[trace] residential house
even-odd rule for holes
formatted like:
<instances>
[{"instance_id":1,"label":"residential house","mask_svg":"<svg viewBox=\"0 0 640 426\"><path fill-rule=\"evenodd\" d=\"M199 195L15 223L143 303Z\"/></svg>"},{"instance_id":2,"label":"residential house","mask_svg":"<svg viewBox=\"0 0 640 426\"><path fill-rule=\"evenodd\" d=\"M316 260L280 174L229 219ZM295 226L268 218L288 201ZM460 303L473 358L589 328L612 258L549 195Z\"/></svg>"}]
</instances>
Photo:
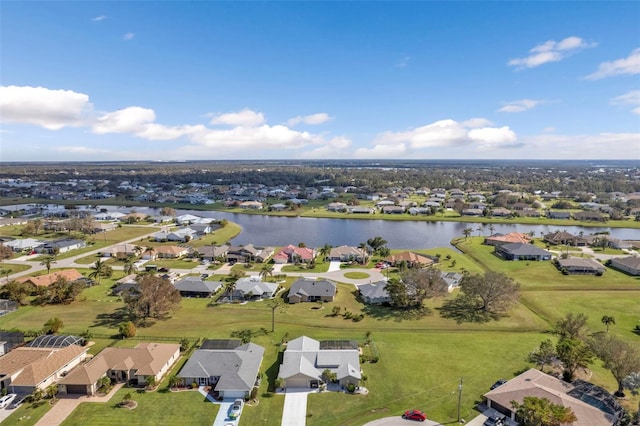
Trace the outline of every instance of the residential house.
<instances>
[{"instance_id":1,"label":"residential house","mask_svg":"<svg viewBox=\"0 0 640 426\"><path fill-rule=\"evenodd\" d=\"M550 260L553 255L549 252L539 248L531 244L513 243L503 244L495 247L494 253L505 260L530 260L539 261Z\"/></svg>"},{"instance_id":2,"label":"residential house","mask_svg":"<svg viewBox=\"0 0 640 426\"><path fill-rule=\"evenodd\" d=\"M427 207L412 207L408 209L408 213L413 216L420 215L430 215L431 213L431 208Z\"/></svg>"},{"instance_id":3,"label":"residential house","mask_svg":"<svg viewBox=\"0 0 640 426\"><path fill-rule=\"evenodd\" d=\"M459 273L453 272L449 272L441 271L441 275L443 279L447 284L448 288L448 292L452 292L456 288L458 288L462 279L464 275Z\"/></svg>"},{"instance_id":4,"label":"residential house","mask_svg":"<svg viewBox=\"0 0 640 426\"><path fill-rule=\"evenodd\" d=\"M106 257L114 257L124 259L130 256L138 256L141 251L141 247L136 245L126 243L122 243L109 247L104 251L101 254Z\"/></svg>"},{"instance_id":5,"label":"residential house","mask_svg":"<svg viewBox=\"0 0 640 426\"><path fill-rule=\"evenodd\" d=\"M3 355L9 352L16 347L22 346L24 342L24 334L21 332L4 331L0 331L0 355Z\"/></svg>"},{"instance_id":6,"label":"residential house","mask_svg":"<svg viewBox=\"0 0 640 426\"><path fill-rule=\"evenodd\" d=\"M560 211L548 211L547 213L547 217L551 219L558 219L567 220L571 218L571 214L570 212Z\"/></svg>"},{"instance_id":7,"label":"residential house","mask_svg":"<svg viewBox=\"0 0 640 426\"><path fill-rule=\"evenodd\" d=\"M59 392L63 394L74 394L95 395L98 388L98 380L105 376L117 382L123 382L133 385L146 385L148 378L152 376L156 383L160 382L180 356L180 344L148 343L139 343L133 348L105 348L90 361L76 368L59 381Z\"/></svg>"},{"instance_id":8,"label":"residential house","mask_svg":"<svg viewBox=\"0 0 640 426\"><path fill-rule=\"evenodd\" d=\"M334 300L337 289L336 283L330 280L325 279L299 278L292 284L287 297L288 303L313 302L319 301L326 302L331 302Z\"/></svg>"},{"instance_id":9,"label":"residential house","mask_svg":"<svg viewBox=\"0 0 640 426\"><path fill-rule=\"evenodd\" d=\"M153 240L160 242L170 241L175 242L188 242L196 238L196 231L190 228L182 228L175 231L161 231L153 234Z\"/></svg>"},{"instance_id":10,"label":"residential house","mask_svg":"<svg viewBox=\"0 0 640 426\"><path fill-rule=\"evenodd\" d=\"M55 383L74 367L81 363L86 358L89 347L70 345L62 348L43 348L19 347L0 357L0 388L5 389L10 393L31 394L36 389L44 390L50 385Z\"/></svg>"},{"instance_id":11,"label":"residential house","mask_svg":"<svg viewBox=\"0 0 640 426\"><path fill-rule=\"evenodd\" d=\"M622 250L630 249L632 248L632 244L631 243L627 241L614 238L608 238L607 241L608 246L615 249Z\"/></svg>"},{"instance_id":12,"label":"residential house","mask_svg":"<svg viewBox=\"0 0 640 426\"><path fill-rule=\"evenodd\" d=\"M605 267L595 260L587 258L580 258L571 257L564 259L557 259L557 268L568 274L587 274L600 275L605 272Z\"/></svg>"},{"instance_id":13,"label":"residential house","mask_svg":"<svg viewBox=\"0 0 640 426\"><path fill-rule=\"evenodd\" d=\"M179 225L190 225L194 223L195 223L201 219L201 217L189 214L185 214L178 216L175 218L175 222Z\"/></svg>"},{"instance_id":14,"label":"residential house","mask_svg":"<svg viewBox=\"0 0 640 426\"><path fill-rule=\"evenodd\" d=\"M45 243L45 242L31 238L26 238L24 239L17 239L10 241L4 242L2 245L9 247L15 252L19 253L22 252L30 252L34 250Z\"/></svg>"},{"instance_id":15,"label":"residential house","mask_svg":"<svg viewBox=\"0 0 640 426\"><path fill-rule=\"evenodd\" d=\"M617 425L623 414L623 410L614 397L605 390L590 383L579 380L568 383L535 369L530 369L500 386L484 394L487 406L494 409L508 417L516 422L516 414L512 404L513 400L521 405L526 397L546 398L554 404L569 408L578 419L571 425L576 426L608 426Z\"/></svg>"},{"instance_id":16,"label":"residential house","mask_svg":"<svg viewBox=\"0 0 640 426\"><path fill-rule=\"evenodd\" d=\"M163 258L176 259L186 255L189 253L189 249L185 247L173 246L159 246L154 249L158 258Z\"/></svg>"},{"instance_id":17,"label":"residential house","mask_svg":"<svg viewBox=\"0 0 640 426\"><path fill-rule=\"evenodd\" d=\"M286 204L278 203L276 204L270 205L269 208L272 211L283 211L288 209L288 207Z\"/></svg>"},{"instance_id":18,"label":"residential house","mask_svg":"<svg viewBox=\"0 0 640 426\"><path fill-rule=\"evenodd\" d=\"M346 204L341 202L332 202L326 205L326 209L329 211L338 212L346 212L348 208Z\"/></svg>"},{"instance_id":19,"label":"residential house","mask_svg":"<svg viewBox=\"0 0 640 426\"><path fill-rule=\"evenodd\" d=\"M128 292L137 291L139 287L137 280L137 274L130 274L116 281L116 285L111 289L111 294L114 296L121 296Z\"/></svg>"},{"instance_id":20,"label":"residential house","mask_svg":"<svg viewBox=\"0 0 640 426\"><path fill-rule=\"evenodd\" d=\"M463 209L461 213L464 216L483 216L485 210L473 208L465 208L467 209Z\"/></svg>"},{"instance_id":21,"label":"residential house","mask_svg":"<svg viewBox=\"0 0 640 426\"><path fill-rule=\"evenodd\" d=\"M92 232L95 233L106 232L114 230L118 227L118 224L114 222L95 222L92 228Z\"/></svg>"},{"instance_id":22,"label":"residential house","mask_svg":"<svg viewBox=\"0 0 640 426\"><path fill-rule=\"evenodd\" d=\"M86 279L85 277L75 269L67 269L65 270L58 271L48 274L39 276L21 277L17 279L18 282L23 283L30 283L37 287L46 287L54 283L59 279L63 279L69 282L73 282Z\"/></svg>"},{"instance_id":23,"label":"residential house","mask_svg":"<svg viewBox=\"0 0 640 426\"><path fill-rule=\"evenodd\" d=\"M250 300L255 300L272 298L275 294L279 286L277 283L272 283L263 281L258 277L244 277L237 280L235 284L235 288L233 296L233 299Z\"/></svg>"},{"instance_id":24,"label":"residential house","mask_svg":"<svg viewBox=\"0 0 640 426\"><path fill-rule=\"evenodd\" d=\"M393 266L397 266L400 262L404 262L408 268L419 267L426 267L430 266L435 263L434 259L424 255L418 253L406 251L386 257L384 260L387 263Z\"/></svg>"},{"instance_id":25,"label":"residential house","mask_svg":"<svg viewBox=\"0 0 640 426\"><path fill-rule=\"evenodd\" d=\"M134 222L139 222L143 220L147 217L147 215L142 213L136 212L132 212L128 214L125 214L127 215L121 217L119 220L123 222L129 222L127 223Z\"/></svg>"},{"instance_id":26,"label":"residential house","mask_svg":"<svg viewBox=\"0 0 640 426\"><path fill-rule=\"evenodd\" d=\"M557 231L545 235L543 239L545 242L554 245L573 245L576 238L576 236L570 233L563 231Z\"/></svg>"},{"instance_id":27,"label":"residential house","mask_svg":"<svg viewBox=\"0 0 640 426\"><path fill-rule=\"evenodd\" d=\"M203 246L196 249L199 256L204 260L214 261L215 260L222 257L226 258L229 247L228 245L222 245L220 246Z\"/></svg>"},{"instance_id":28,"label":"residential house","mask_svg":"<svg viewBox=\"0 0 640 426\"><path fill-rule=\"evenodd\" d=\"M634 256L628 256L630 257L618 258L613 258L610 262L610 266L616 269L624 272L630 275L635 276L640 276L640 257Z\"/></svg>"},{"instance_id":29,"label":"residential house","mask_svg":"<svg viewBox=\"0 0 640 426\"><path fill-rule=\"evenodd\" d=\"M95 220L100 221L109 221L120 220L125 216L127 216L123 213L119 212L103 212L93 215L93 216Z\"/></svg>"},{"instance_id":30,"label":"residential house","mask_svg":"<svg viewBox=\"0 0 640 426\"><path fill-rule=\"evenodd\" d=\"M573 214L573 219L581 221L591 221L604 222L606 221L606 217L600 213L599 212L591 211L584 211L580 212L577 212Z\"/></svg>"},{"instance_id":31,"label":"residential house","mask_svg":"<svg viewBox=\"0 0 640 426\"><path fill-rule=\"evenodd\" d=\"M401 206L397 206L392 205L388 206L383 206L380 211L384 214L401 214L405 213L405 207Z\"/></svg>"},{"instance_id":32,"label":"residential house","mask_svg":"<svg viewBox=\"0 0 640 426\"><path fill-rule=\"evenodd\" d=\"M356 247L343 245L344 246L334 247L332 248L328 256L330 261L338 261L342 262L355 261L363 264L365 257L365 253L363 253L363 250Z\"/></svg>"},{"instance_id":33,"label":"residential house","mask_svg":"<svg viewBox=\"0 0 640 426\"><path fill-rule=\"evenodd\" d=\"M503 207L496 207L491 210L491 216L496 217L508 217L512 216L513 212L510 210Z\"/></svg>"},{"instance_id":34,"label":"residential house","mask_svg":"<svg viewBox=\"0 0 640 426\"><path fill-rule=\"evenodd\" d=\"M374 283L365 284L358 286L358 292L360 297L365 304L370 304L379 305L391 302L391 298L388 293L386 289L387 281L379 281Z\"/></svg>"},{"instance_id":35,"label":"residential house","mask_svg":"<svg viewBox=\"0 0 640 426\"><path fill-rule=\"evenodd\" d=\"M263 204L261 202L255 201L244 201L239 204L239 207L243 209L259 210L263 208Z\"/></svg>"},{"instance_id":36,"label":"residential house","mask_svg":"<svg viewBox=\"0 0 640 426\"><path fill-rule=\"evenodd\" d=\"M484 244L494 246L510 243L517 243L528 244L531 242L531 238L527 234L516 232L510 232L512 233L504 234L498 233L490 236L485 239Z\"/></svg>"},{"instance_id":37,"label":"residential house","mask_svg":"<svg viewBox=\"0 0 640 426\"><path fill-rule=\"evenodd\" d=\"M188 276L174 282L174 286L180 293L184 297L196 297L203 298L210 297L217 291L223 287L223 283L219 281L205 281L196 276Z\"/></svg>"},{"instance_id":38,"label":"residential house","mask_svg":"<svg viewBox=\"0 0 640 426\"><path fill-rule=\"evenodd\" d=\"M359 385L362 375L360 367L358 344L354 341L318 341L305 336L302 336L288 342L278 374L278 378L284 379L284 388L318 388L323 381L322 373L327 370L335 374L336 380L341 386L352 385Z\"/></svg>"},{"instance_id":39,"label":"residential house","mask_svg":"<svg viewBox=\"0 0 640 426\"><path fill-rule=\"evenodd\" d=\"M86 245L85 241L76 239L68 238L64 238L46 242L37 248L37 251L41 253L51 254L61 254L73 250L85 247Z\"/></svg>"},{"instance_id":40,"label":"residential house","mask_svg":"<svg viewBox=\"0 0 640 426\"><path fill-rule=\"evenodd\" d=\"M313 261L316 257L316 253L315 249L304 247L300 247L292 245L288 245L278 250L273 256L273 259L276 264L291 263L309 263Z\"/></svg>"},{"instance_id":41,"label":"residential house","mask_svg":"<svg viewBox=\"0 0 640 426\"><path fill-rule=\"evenodd\" d=\"M221 398L225 399L246 398L250 396L252 389L256 386L264 353L264 348L253 343L242 344L238 341L205 341L200 349L195 350L178 375L187 385L194 383L203 386L212 386L213 391Z\"/></svg>"},{"instance_id":42,"label":"residential house","mask_svg":"<svg viewBox=\"0 0 640 426\"><path fill-rule=\"evenodd\" d=\"M375 210L374 209L370 207L360 206L353 206L348 209L350 213L355 214L375 214Z\"/></svg>"}]
</instances>

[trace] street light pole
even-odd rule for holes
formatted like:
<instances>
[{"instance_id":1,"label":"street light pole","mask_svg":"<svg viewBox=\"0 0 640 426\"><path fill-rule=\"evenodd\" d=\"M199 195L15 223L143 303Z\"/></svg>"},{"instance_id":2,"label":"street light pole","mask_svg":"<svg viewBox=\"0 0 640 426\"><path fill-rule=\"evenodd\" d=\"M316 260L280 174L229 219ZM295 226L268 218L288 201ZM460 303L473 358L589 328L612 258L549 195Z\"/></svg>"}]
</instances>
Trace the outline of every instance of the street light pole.
<instances>
[{"instance_id":1,"label":"street light pole","mask_svg":"<svg viewBox=\"0 0 640 426\"><path fill-rule=\"evenodd\" d=\"M460 382L458 386L458 400L457 413L457 417L458 423L461 423L461 417L460 413L461 405L462 392L463 386L463 379L461 376L460 381Z\"/></svg>"}]
</instances>

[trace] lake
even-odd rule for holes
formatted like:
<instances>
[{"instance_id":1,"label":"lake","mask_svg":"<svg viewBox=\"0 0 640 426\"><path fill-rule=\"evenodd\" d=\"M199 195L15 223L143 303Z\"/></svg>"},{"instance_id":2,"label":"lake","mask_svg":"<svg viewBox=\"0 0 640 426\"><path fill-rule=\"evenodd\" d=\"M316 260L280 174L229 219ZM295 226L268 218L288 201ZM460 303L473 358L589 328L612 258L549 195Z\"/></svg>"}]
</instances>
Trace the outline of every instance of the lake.
<instances>
[{"instance_id":1,"label":"lake","mask_svg":"<svg viewBox=\"0 0 640 426\"><path fill-rule=\"evenodd\" d=\"M177 210L177 214L192 214L197 216L214 218L220 220L224 219L239 224L242 228L241 234L232 240L232 244L243 245L251 243L258 246L281 246L303 242L309 247L318 247L328 244L333 246L346 245L356 246L370 238L380 236L389 242L387 246L392 249L417 249L449 247L452 239L463 236L463 230L470 226L474 231L472 235L490 235L489 225L473 223L373 220L285 217L233 213L214 211ZM640 240L640 229L599 227L557 226L518 224L493 224L495 233L521 232L526 233L533 231L536 237L559 230L564 230L575 235L582 231L586 234L601 232L609 232L612 237L627 240ZM158 214L158 208L134 207L137 212L154 215ZM132 208L109 206L98 206L113 211L130 212Z\"/></svg>"}]
</instances>

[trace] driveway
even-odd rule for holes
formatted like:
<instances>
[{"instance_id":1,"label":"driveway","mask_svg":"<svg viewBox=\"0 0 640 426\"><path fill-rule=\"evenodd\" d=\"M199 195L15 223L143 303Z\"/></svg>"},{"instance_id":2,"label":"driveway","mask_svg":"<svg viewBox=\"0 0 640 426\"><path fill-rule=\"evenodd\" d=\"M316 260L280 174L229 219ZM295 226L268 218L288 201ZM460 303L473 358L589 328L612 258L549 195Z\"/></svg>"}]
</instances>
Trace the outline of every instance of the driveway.
<instances>
[{"instance_id":1,"label":"driveway","mask_svg":"<svg viewBox=\"0 0 640 426\"><path fill-rule=\"evenodd\" d=\"M36 423L36 426L56 426L62 423L80 403L87 402L108 402L115 393L125 384L120 383L115 385L108 395L102 396L70 395L60 397L53 407Z\"/></svg>"},{"instance_id":2,"label":"driveway","mask_svg":"<svg viewBox=\"0 0 640 426\"><path fill-rule=\"evenodd\" d=\"M214 402L219 406L219 410L215 419L212 426L224 426L228 424L237 424L237 420L232 420L228 418L228 414L234 401L225 401L221 402Z\"/></svg>"},{"instance_id":3,"label":"driveway","mask_svg":"<svg viewBox=\"0 0 640 426\"><path fill-rule=\"evenodd\" d=\"M281 426L304 426L306 422L307 396L310 391L309 389L287 389L286 391L283 412Z\"/></svg>"},{"instance_id":4,"label":"driveway","mask_svg":"<svg viewBox=\"0 0 640 426\"><path fill-rule=\"evenodd\" d=\"M327 272L341 271L340 270L340 266L342 262L338 261L331 261Z\"/></svg>"},{"instance_id":5,"label":"driveway","mask_svg":"<svg viewBox=\"0 0 640 426\"><path fill-rule=\"evenodd\" d=\"M413 425L417 424L427 426L439 426L442 424L427 419L423 422L418 422L404 419L400 416L396 416L392 417L388 417L376 420L365 424L364 426L406 426Z\"/></svg>"}]
</instances>

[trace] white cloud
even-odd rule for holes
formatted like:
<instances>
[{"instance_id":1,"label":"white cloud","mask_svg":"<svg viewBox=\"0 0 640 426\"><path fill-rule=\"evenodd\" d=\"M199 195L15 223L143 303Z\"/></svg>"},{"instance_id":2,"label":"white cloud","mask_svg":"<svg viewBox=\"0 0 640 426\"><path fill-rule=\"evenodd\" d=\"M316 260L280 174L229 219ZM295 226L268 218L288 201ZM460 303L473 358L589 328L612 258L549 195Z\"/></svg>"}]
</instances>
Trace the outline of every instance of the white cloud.
<instances>
[{"instance_id":1,"label":"white cloud","mask_svg":"<svg viewBox=\"0 0 640 426\"><path fill-rule=\"evenodd\" d=\"M20 86L1 86L0 91L0 106L2 121L33 124L52 130L57 130L67 127L78 127L83 125L92 113L93 106L89 101L89 95L68 90L53 90L41 87Z\"/></svg>"},{"instance_id":2,"label":"white cloud","mask_svg":"<svg viewBox=\"0 0 640 426\"><path fill-rule=\"evenodd\" d=\"M136 133L144 130L146 125L155 121L155 112L151 109L134 106L133 106L105 114L97 118L96 122L93 126L93 131L98 134L115 133Z\"/></svg>"},{"instance_id":3,"label":"white cloud","mask_svg":"<svg viewBox=\"0 0 640 426\"><path fill-rule=\"evenodd\" d=\"M60 147L53 148L57 151L64 152L76 154L100 154L107 153L110 151L103 149L91 148L83 146L60 146Z\"/></svg>"},{"instance_id":4,"label":"white cloud","mask_svg":"<svg viewBox=\"0 0 640 426\"><path fill-rule=\"evenodd\" d=\"M351 145L351 140L342 136L331 139L321 146L303 154L303 157L308 158L318 158L322 159L333 158L344 158L348 156L346 151Z\"/></svg>"},{"instance_id":5,"label":"white cloud","mask_svg":"<svg viewBox=\"0 0 640 426\"><path fill-rule=\"evenodd\" d=\"M552 126L550 126L542 129L542 132L547 133L554 133L556 130L556 128Z\"/></svg>"},{"instance_id":6,"label":"white cloud","mask_svg":"<svg viewBox=\"0 0 640 426\"><path fill-rule=\"evenodd\" d=\"M618 59L610 62L605 62L601 63L595 72L585 77L587 80L596 80L608 77L620 75L627 75L640 74L640 48L633 50L627 58Z\"/></svg>"},{"instance_id":7,"label":"white cloud","mask_svg":"<svg viewBox=\"0 0 640 426\"><path fill-rule=\"evenodd\" d=\"M557 62L585 48L595 47L598 43L588 43L579 37L571 36L559 41L550 40L531 48L527 57L512 59L508 61L508 65L514 67L519 70L529 68L533 68L551 62Z\"/></svg>"},{"instance_id":8,"label":"white cloud","mask_svg":"<svg viewBox=\"0 0 640 426\"><path fill-rule=\"evenodd\" d=\"M495 127L491 121L483 118L475 118L461 122L450 119L442 120L423 126L399 132L385 132L379 135L374 139L372 148L364 148L356 150L355 156L359 158L383 158L387 157L396 158L400 155L411 154L419 157L433 150L452 153L454 149L464 149L466 154L465 159L472 151L483 151L489 149L495 149L519 147L517 135L507 126Z\"/></svg>"},{"instance_id":9,"label":"white cloud","mask_svg":"<svg viewBox=\"0 0 640 426\"><path fill-rule=\"evenodd\" d=\"M250 109L246 108L237 112L225 113L216 115L211 119L210 124L218 125L247 126L252 127L261 125L265 122L265 118L262 113L253 111Z\"/></svg>"},{"instance_id":10,"label":"white cloud","mask_svg":"<svg viewBox=\"0 0 640 426\"><path fill-rule=\"evenodd\" d=\"M106 15L99 15L101 16L97 16L93 18L92 17L92 21L97 22L102 21L108 18L107 17Z\"/></svg>"},{"instance_id":11,"label":"white cloud","mask_svg":"<svg viewBox=\"0 0 640 426\"><path fill-rule=\"evenodd\" d=\"M123 40L127 41L131 40L135 37L135 33L130 32L123 34Z\"/></svg>"},{"instance_id":12,"label":"white cloud","mask_svg":"<svg viewBox=\"0 0 640 426\"><path fill-rule=\"evenodd\" d=\"M638 148L638 140L640 140L640 133L601 133L590 135L568 135L546 134L523 137L522 142L525 148L519 154L521 158L544 159L606 159L637 158L640 154Z\"/></svg>"},{"instance_id":13,"label":"white cloud","mask_svg":"<svg viewBox=\"0 0 640 426\"><path fill-rule=\"evenodd\" d=\"M632 91L614 98L610 102L614 105L628 105L634 108L630 111L635 114L640 115L640 90L632 90Z\"/></svg>"},{"instance_id":14,"label":"white cloud","mask_svg":"<svg viewBox=\"0 0 640 426\"><path fill-rule=\"evenodd\" d=\"M297 116L288 120L287 123L290 126L295 126L300 123L303 123L307 125L317 125L322 124L332 119L327 113L318 113L304 116Z\"/></svg>"},{"instance_id":15,"label":"white cloud","mask_svg":"<svg viewBox=\"0 0 640 426\"><path fill-rule=\"evenodd\" d=\"M518 100L505 103L506 104L497 111L504 112L513 113L526 111L533 108L538 105L544 101L539 100L525 99L521 99L523 100Z\"/></svg>"}]
</instances>

